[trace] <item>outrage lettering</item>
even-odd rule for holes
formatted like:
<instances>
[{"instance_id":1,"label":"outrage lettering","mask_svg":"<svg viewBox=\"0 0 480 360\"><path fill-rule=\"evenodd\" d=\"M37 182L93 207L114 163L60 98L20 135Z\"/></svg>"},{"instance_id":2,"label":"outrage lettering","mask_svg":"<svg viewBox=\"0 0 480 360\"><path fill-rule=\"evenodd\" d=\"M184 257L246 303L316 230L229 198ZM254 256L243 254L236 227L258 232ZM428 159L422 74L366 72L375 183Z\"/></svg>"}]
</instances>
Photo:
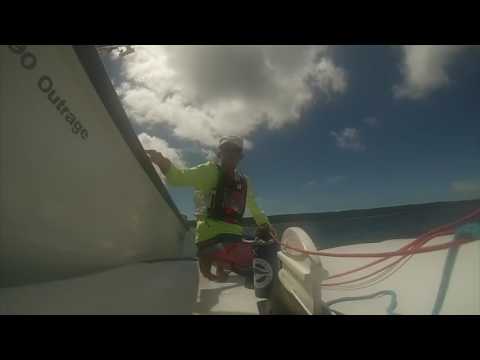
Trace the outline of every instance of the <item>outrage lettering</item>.
<instances>
[{"instance_id":1,"label":"outrage lettering","mask_svg":"<svg viewBox=\"0 0 480 360\"><path fill-rule=\"evenodd\" d=\"M55 86L53 79L47 75L42 75L37 82L37 86L40 91L45 94L47 99L56 109L66 122L70 125L72 133L80 136L83 140L87 140L89 134L87 129L83 125L77 118L77 117L67 105L67 99L62 98ZM27 46L23 45L8 45L9 48L14 54L19 55L20 65L27 70L33 70L37 65L37 57L31 52L27 50Z\"/></svg>"}]
</instances>

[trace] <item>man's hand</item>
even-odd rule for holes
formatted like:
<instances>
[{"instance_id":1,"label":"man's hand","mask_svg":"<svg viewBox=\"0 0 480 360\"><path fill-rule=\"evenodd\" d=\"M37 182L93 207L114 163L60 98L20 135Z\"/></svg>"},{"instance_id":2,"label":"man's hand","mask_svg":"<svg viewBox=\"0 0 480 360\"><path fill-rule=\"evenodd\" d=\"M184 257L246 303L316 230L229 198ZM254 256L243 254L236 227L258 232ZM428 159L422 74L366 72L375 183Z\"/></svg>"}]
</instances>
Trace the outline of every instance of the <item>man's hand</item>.
<instances>
[{"instance_id":1,"label":"man's hand","mask_svg":"<svg viewBox=\"0 0 480 360\"><path fill-rule=\"evenodd\" d=\"M170 160L165 157L159 152L155 150L145 150L146 152L154 163L158 165L163 173L166 174L170 168L171 164Z\"/></svg>"},{"instance_id":2,"label":"man's hand","mask_svg":"<svg viewBox=\"0 0 480 360\"><path fill-rule=\"evenodd\" d=\"M269 240L273 238L277 238L277 234L273 226L268 223L261 225L257 227L256 232L256 236L261 239L265 240Z\"/></svg>"},{"instance_id":3,"label":"man's hand","mask_svg":"<svg viewBox=\"0 0 480 360\"><path fill-rule=\"evenodd\" d=\"M165 158L162 153L155 150L145 150L145 151L149 156L155 163L159 161L161 161L160 162L165 160Z\"/></svg>"}]
</instances>

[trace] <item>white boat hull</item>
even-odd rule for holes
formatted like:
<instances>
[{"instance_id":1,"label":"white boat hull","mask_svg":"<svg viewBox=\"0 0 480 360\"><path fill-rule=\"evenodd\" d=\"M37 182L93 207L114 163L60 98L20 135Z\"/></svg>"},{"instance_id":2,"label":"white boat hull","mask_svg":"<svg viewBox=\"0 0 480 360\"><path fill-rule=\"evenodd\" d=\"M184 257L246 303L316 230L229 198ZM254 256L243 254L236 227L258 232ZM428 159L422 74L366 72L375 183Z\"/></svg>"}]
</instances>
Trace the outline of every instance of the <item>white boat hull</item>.
<instances>
[{"instance_id":1,"label":"white boat hull","mask_svg":"<svg viewBox=\"0 0 480 360\"><path fill-rule=\"evenodd\" d=\"M0 287L5 287L67 278L138 261L179 256L186 227L177 210L168 198L152 166L140 151L141 146L130 127L103 67L92 47L52 46L29 46L25 48L0 46L0 147L0 214Z\"/></svg>"}]
</instances>

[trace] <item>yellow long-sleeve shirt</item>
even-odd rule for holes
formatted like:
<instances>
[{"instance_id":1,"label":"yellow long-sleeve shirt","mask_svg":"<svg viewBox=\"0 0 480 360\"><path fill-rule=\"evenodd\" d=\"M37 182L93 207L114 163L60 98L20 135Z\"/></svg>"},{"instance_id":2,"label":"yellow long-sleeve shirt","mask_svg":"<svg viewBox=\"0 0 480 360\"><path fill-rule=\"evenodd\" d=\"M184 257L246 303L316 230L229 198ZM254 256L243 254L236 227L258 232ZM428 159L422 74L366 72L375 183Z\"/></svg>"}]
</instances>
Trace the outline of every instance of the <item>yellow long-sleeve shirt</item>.
<instances>
[{"instance_id":1,"label":"yellow long-sleeve shirt","mask_svg":"<svg viewBox=\"0 0 480 360\"><path fill-rule=\"evenodd\" d=\"M168 184L175 186L184 186L193 187L196 191L196 197L198 207L197 212L197 220L196 243L211 239L216 236L223 234L243 235L243 229L241 225L233 224L210 218L207 216L205 202L208 198L209 194L216 186L218 181L219 171L217 166L212 160L194 167L186 169L179 169L172 164L169 169L166 175ZM268 218L258 206L256 202L252 182L247 177L247 193L246 206L250 211L257 225L262 225L268 222Z\"/></svg>"}]
</instances>

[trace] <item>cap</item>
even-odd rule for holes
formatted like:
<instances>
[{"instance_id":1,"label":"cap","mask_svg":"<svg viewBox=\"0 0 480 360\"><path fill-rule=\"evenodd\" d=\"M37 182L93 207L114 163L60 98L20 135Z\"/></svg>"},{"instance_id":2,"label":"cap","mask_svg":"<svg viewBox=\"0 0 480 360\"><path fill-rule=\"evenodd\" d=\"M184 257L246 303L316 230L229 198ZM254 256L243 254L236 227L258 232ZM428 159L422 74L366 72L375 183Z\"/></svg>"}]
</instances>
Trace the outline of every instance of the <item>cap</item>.
<instances>
[{"instance_id":1,"label":"cap","mask_svg":"<svg viewBox=\"0 0 480 360\"><path fill-rule=\"evenodd\" d=\"M221 138L219 144L219 148L225 144L230 144L234 145L238 147L243 151L243 139L239 137L235 136L228 136L230 137L225 137Z\"/></svg>"}]
</instances>

